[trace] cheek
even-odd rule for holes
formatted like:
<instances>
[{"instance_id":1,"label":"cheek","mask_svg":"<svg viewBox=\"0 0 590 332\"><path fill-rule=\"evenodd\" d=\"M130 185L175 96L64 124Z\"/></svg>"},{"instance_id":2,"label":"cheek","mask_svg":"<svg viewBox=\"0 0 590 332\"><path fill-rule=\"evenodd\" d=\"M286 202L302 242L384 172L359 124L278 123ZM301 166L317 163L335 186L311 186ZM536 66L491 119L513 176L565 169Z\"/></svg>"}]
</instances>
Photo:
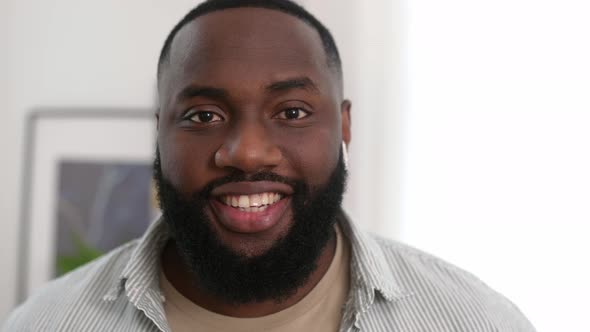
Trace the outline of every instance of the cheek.
<instances>
[{"instance_id":1,"label":"cheek","mask_svg":"<svg viewBox=\"0 0 590 332\"><path fill-rule=\"evenodd\" d=\"M316 128L302 131L294 135L288 135L288 144L283 145L284 156L288 163L297 170L298 175L304 179L309 185L316 186L325 184L338 161L341 142L340 135L336 135L333 128L325 127L327 128ZM283 131L282 135L284 138L285 134Z\"/></svg>"},{"instance_id":2,"label":"cheek","mask_svg":"<svg viewBox=\"0 0 590 332\"><path fill-rule=\"evenodd\" d=\"M214 145L210 142L198 138L185 132L177 132L175 133L159 135L158 140L162 169L163 174L173 185L184 193L189 194L199 190L206 185L211 163L215 152Z\"/></svg>"}]
</instances>

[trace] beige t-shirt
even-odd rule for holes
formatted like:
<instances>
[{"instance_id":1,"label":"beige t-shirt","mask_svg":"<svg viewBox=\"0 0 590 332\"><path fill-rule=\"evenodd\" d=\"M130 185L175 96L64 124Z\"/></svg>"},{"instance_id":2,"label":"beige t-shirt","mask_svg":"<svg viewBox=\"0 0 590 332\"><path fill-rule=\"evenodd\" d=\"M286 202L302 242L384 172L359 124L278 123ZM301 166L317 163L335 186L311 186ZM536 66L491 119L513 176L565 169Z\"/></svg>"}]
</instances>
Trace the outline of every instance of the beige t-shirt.
<instances>
[{"instance_id":1,"label":"beige t-shirt","mask_svg":"<svg viewBox=\"0 0 590 332\"><path fill-rule=\"evenodd\" d=\"M337 331L339 327L343 308L349 288L349 259L350 251L349 246L338 227L336 227L337 243L334 257L326 273L310 293L294 305L279 312L265 316L253 318L238 318L223 315L209 311L193 303L178 292L166 278L163 272L161 274L160 283L166 299L164 307L169 326L173 332L213 331L217 332L232 331L279 331L283 332L296 331Z\"/></svg>"}]
</instances>

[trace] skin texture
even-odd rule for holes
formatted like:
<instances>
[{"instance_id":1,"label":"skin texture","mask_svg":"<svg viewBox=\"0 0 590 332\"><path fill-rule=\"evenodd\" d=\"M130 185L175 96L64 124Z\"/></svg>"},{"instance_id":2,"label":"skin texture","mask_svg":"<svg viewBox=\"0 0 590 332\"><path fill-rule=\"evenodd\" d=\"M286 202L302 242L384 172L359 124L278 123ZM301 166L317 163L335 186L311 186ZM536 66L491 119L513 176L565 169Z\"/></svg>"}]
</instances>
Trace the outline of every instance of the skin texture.
<instances>
[{"instance_id":1,"label":"skin texture","mask_svg":"<svg viewBox=\"0 0 590 332\"><path fill-rule=\"evenodd\" d=\"M326 56L317 32L295 17L273 10L253 8L236 8L210 13L198 18L181 29L172 45L169 62L164 69L159 85L160 109L158 116L158 143L163 174L177 190L187 194L199 191L212 181L237 171L247 174L269 171L286 177L305 181L310 187L323 186L337 163L342 142L350 143L350 103L342 98L341 82L334 70L327 65ZM204 308L223 314L239 317L255 317L277 312L296 303L308 293L322 277L332 260L336 242L332 238L319 257L317 270L313 272L305 286L288 299L279 303L272 300L237 306L225 302L191 284L191 277L178 255L173 243L167 246L162 257L164 271L171 282L183 295ZM205 210L212 221L212 227L225 245L248 256L261 255L288 232L293 222L293 214L287 198L287 207L275 224L265 230L246 233L226 228L212 209ZM207 112L203 118L197 112Z\"/></svg>"}]
</instances>

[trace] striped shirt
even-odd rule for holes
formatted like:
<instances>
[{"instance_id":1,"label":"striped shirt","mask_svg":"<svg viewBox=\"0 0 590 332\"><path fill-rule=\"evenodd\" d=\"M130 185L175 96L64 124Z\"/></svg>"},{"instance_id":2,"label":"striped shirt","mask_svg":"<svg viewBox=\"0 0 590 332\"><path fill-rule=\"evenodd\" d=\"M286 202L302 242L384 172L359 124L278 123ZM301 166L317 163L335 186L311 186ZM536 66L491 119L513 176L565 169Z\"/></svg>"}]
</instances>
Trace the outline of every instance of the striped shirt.
<instances>
[{"instance_id":1,"label":"striped shirt","mask_svg":"<svg viewBox=\"0 0 590 332\"><path fill-rule=\"evenodd\" d=\"M342 231L351 244L350 288L339 331L517 331L536 331L515 305L470 274L442 260L403 244L361 232L345 217L339 221ZM84 266L51 282L14 311L4 324L3 331L102 331L170 331L163 306L165 299L159 287L160 265L160 254L170 235L166 223L159 220L152 225L141 239L131 242Z\"/></svg>"}]
</instances>

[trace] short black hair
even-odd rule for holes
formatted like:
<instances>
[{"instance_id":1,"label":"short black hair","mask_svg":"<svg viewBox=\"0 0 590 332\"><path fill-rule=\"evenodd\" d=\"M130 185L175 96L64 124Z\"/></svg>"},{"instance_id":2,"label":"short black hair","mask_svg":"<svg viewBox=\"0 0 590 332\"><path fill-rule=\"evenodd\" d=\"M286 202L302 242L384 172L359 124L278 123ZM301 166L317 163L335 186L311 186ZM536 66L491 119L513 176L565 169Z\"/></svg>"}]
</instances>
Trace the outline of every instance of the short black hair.
<instances>
[{"instance_id":1,"label":"short black hair","mask_svg":"<svg viewBox=\"0 0 590 332\"><path fill-rule=\"evenodd\" d=\"M207 0L197 6L187 13L181 21L179 21L169 34L166 39L159 57L157 74L159 81L164 62L168 59L172 43L178 31L188 23L199 17L208 13L234 8L242 8L246 7L255 8L264 8L279 11L294 16L309 25L317 31L320 37L325 52L327 57L327 63L337 74L340 78L342 74L342 68L340 56L335 42L331 34L327 28L311 14L301 6L289 0Z\"/></svg>"}]
</instances>

